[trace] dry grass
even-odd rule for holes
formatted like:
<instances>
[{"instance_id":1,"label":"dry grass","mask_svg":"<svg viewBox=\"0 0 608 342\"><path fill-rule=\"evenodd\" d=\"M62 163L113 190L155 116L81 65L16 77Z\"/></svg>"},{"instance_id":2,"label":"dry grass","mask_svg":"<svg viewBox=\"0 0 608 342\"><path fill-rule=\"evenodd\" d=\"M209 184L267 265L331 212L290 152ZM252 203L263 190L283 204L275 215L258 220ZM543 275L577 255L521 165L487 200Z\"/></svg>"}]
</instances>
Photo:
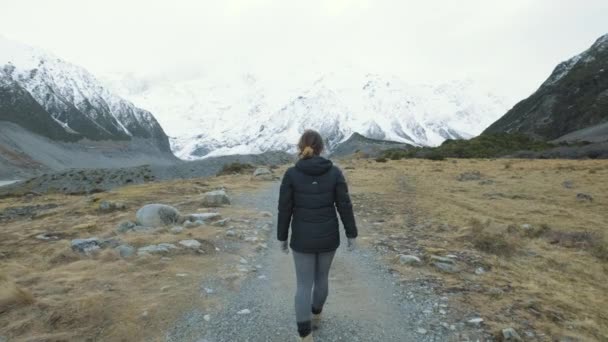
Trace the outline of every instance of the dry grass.
<instances>
[{"instance_id":1,"label":"dry grass","mask_svg":"<svg viewBox=\"0 0 608 342\"><path fill-rule=\"evenodd\" d=\"M608 162L597 160L574 161L556 160L449 160L441 162L422 160L403 160L378 163L355 159L342 161L341 165L354 167L346 171L362 231L362 240L396 253L409 253L421 256L456 254L463 271L453 274L438 273L430 267L414 268L394 264L406 279L437 278L445 291L459 294L451 310L471 307L482 315L493 332L511 325L520 331L533 331L537 333L536 340L549 341L566 336L586 341L603 340L608 336L608 245L606 241L608 222ZM483 178L478 181L457 181L460 174L478 170ZM577 193L587 193L593 196L593 201L577 201ZM488 272L478 275L473 272L481 266ZM571 189L561 185L567 179L574 185ZM385 222L374 224L380 218Z\"/></svg>"},{"instance_id":2,"label":"dry grass","mask_svg":"<svg viewBox=\"0 0 608 342\"><path fill-rule=\"evenodd\" d=\"M91 196L71 196L52 194L29 199L25 197L0 200L0 209L38 204L56 203L59 207L41 212L33 218L3 222L0 232L0 336L5 336L12 341L72 341L79 340L130 341L164 341L164 332L180 314L191 308L203 310L221 305L220 301L200 295L200 282L207 277L225 279L226 286L237 286L241 275L234 269L241 257L253 256L255 245L251 243L238 243L233 249L215 251L214 246L224 247L226 228L208 225L173 234L166 229L152 234L132 233L116 235L115 228L120 221L134 218L134 213L142 204L158 202L174 205L184 213L218 211L225 217L264 220L260 214L229 206L221 208L201 208L198 203L201 193L222 186L226 187L229 194L255 190L261 183L251 182L248 176L223 176L203 179L170 181L130 186ZM174 243L186 239L196 239L208 246L206 253L180 252L163 259L157 255L122 259L113 249L107 249L91 258L77 254L70 249L70 239L93 237L115 237L136 247L163 242ZM114 200L126 203L129 210L106 213L98 211L100 200ZM35 237L44 232L60 238L45 242ZM244 230L253 229L252 225L233 223Z\"/></svg>"}]
</instances>

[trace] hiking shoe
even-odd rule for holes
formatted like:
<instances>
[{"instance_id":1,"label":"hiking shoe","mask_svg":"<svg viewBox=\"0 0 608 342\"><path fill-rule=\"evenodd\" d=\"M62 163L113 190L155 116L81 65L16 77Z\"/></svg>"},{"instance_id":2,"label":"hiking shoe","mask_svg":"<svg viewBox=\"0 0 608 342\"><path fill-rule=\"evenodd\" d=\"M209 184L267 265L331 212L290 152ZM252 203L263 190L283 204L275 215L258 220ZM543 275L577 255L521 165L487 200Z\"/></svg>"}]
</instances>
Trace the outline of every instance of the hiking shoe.
<instances>
[{"instance_id":1,"label":"hiking shoe","mask_svg":"<svg viewBox=\"0 0 608 342\"><path fill-rule=\"evenodd\" d=\"M320 327L321 321L322 316L320 312L319 314L313 314L312 317L312 326L313 330L317 330Z\"/></svg>"}]
</instances>

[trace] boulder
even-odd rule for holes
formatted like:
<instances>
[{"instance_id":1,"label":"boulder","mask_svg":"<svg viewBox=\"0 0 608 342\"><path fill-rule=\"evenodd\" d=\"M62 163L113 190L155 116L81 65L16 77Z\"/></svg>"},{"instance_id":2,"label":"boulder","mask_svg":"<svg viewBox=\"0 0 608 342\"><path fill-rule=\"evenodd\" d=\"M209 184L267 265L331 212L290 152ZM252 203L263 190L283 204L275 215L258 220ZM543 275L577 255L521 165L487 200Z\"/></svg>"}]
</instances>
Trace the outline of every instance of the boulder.
<instances>
[{"instance_id":1,"label":"boulder","mask_svg":"<svg viewBox=\"0 0 608 342\"><path fill-rule=\"evenodd\" d=\"M216 190L214 191L207 192L203 194L202 205L210 207L216 207L228 204L230 204L230 200L225 191L223 190Z\"/></svg>"},{"instance_id":2,"label":"boulder","mask_svg":"<svg viewBox=\"0 0 608 342\"><path fill-rule=\"evenodd\" d=\"M264 180L271 181L275 178L272 172L272 171L267 168L263 167L260 167L255 170L253 174L253 178L259 180Z\"/></svg>"},{"instance_id":3,"label":"boulder","mask_svg":"<svg viewBox=\"0 0 608 342\"><path fill-rule=\"evenodd\" d=\"M149 227L157 227L180 223L181 215L177 209L171 206L162 204L148 204L139 209L136 214L136 221L138 225Z\"/></svg>"},{"instance_id":4,"label":"boulder","mask_svg":"<svg viewBox=\"0 0 608 342\"><path fill-rule=\"evenodd\" d=\"M177 248L178 247L173 244L165 243L161 243L157 245L151 245L139 248L137 251L138 256L139 255L148 254L164 254L168 253L172 250Z\"/></svg>"}]
</instances>

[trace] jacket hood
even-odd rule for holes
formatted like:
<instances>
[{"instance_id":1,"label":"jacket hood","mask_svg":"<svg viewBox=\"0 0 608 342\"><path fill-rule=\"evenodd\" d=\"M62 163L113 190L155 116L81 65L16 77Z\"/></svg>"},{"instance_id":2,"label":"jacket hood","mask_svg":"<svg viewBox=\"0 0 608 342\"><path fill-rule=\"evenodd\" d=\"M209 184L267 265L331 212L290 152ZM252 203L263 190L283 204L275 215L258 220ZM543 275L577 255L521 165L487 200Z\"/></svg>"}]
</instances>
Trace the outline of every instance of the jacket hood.
<instances>
[{"instance_id":1,"label":"jacket hood","mask_svg":"<svg viewBox=\"0 0 608 342\"><path fill-rule=\"evenodd\" d=\"M330 170L333 165L332 161L329 160L320 156L315 156L305 159L301 159L296 163L295 167L302 172L309 175L316 176L321 175L325 173Z\"/></svg>"}]
</instances>

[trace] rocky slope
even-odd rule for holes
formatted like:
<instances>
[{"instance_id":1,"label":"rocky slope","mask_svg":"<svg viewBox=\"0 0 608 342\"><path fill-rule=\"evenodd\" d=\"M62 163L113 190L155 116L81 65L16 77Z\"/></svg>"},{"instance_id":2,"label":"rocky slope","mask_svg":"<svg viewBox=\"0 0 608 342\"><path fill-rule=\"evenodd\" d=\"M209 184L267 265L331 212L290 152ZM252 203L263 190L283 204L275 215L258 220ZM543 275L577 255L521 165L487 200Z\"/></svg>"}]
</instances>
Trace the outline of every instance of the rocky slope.
<instances>
[{"instance_id":1,"label":"rocky slope","mask_svg":"<svg viewBox=\"0 0 608 342\"><path fill-rule=\"evenodd\" d=\"M425 85L411 84L391 75L367 74L352 70L340 71L305 80L269 81L251 74L239 75L213 75L195 76L182 81L170 77L147 79L135 76L117 77L107 82L121 94L135 103L153 110L170 134L177 137L171 140L174 154L184 159L194 159L217 155L240 153L257 153L270 150L294 152L296 140L305 128L317 129L327 138L329 152L356 132L368 138L393 141L415 145L437 145L446 139L467 138L478 134L508 108L504 100L483 90L470 81L448 83L440 85Z\"/></svg>"},{"instance_id":2,"label":"rocky slope","mask_svg":"<svg viewBox=\"0 0 608 342\"><path fill-rule=\"evenodd\" d=\"M520 132L543 140L552 140L572 132L608 122L608 34L601 37L585 52L559 64L548 79L544 82L536 92L516 105L501 118L486 129L484 133L509 132ZM585 139L579 135L579 139Z\"/></svg>"}]
</instances>

